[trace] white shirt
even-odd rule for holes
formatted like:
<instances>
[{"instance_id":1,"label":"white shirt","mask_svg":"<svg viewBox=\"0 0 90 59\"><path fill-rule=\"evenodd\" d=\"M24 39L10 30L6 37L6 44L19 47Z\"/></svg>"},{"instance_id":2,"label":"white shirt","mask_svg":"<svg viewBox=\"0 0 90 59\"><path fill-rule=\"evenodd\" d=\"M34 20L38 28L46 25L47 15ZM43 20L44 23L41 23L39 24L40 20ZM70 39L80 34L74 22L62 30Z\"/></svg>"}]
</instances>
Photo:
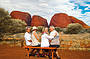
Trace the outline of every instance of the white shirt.
<instances>
[{"instance_id":1,"label":"white shirt","mask_svg":"<svg viewBox=\"0 0 90 59\"><path fill-rule=\"evenodd\" d=\"M31 40L31 34L27 32L26 32L24 36L26 43L27 46L32 44L30 43L32 42L27 41L30 40Z\"/></svg>"},{"instance_id":2,"label":"white shirt","mask_svg":"<svg viewBox=\"0 0 90 59\"><path fill-rule=\"evenodd\" d=\"M33 30L32 35L32 46L36 46L40 44L39 42L34 35L35 30L34 32ZM35 33L38 39L39 39L39 35L38 37L37 33Z\"/></svg>"},{"instance_id":3,"label":"white shirt","mask_svg":"<svg viewBox=\"0 0 90 59\"><path fill-rule=\"evenodd\" d=\"M53 30L50 34L51 37L55 37L53 38L52 39L52 40L50 44L53 45L60 45L59 37L59 33L55 30Z\"/></svg>"},{"instance_id":4,"label":"white shirt","mask_svg":"<svg viewBox=\"0 0 90 59\"><path fill-rule=\"evenodd\" d=\"M52 37L45 33L41 36L41 47L49 47L50 43L49 45L49 39L52 39Z\"/></svg>"}]
</instances>

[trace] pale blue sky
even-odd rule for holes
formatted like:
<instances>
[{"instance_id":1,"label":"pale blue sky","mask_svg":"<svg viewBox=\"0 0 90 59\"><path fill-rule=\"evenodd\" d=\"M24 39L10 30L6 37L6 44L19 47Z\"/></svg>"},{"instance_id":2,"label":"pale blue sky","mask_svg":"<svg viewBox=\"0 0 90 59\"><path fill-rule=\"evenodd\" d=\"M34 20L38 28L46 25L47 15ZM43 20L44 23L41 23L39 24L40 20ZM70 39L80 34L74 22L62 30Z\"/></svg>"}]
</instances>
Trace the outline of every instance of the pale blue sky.
<instances>
[{"instance_id":1,"label":"pale blue sky","mask_svg":"<svg viewBox=\"0 0 90 59\"><path fill-rule=\"evenodd\" d=\"M50 22L52 16L56 13L65 13L69 15L69 16L73 16L83 21L88 25L90 26L90 0L0 0L0 7L4 8L9 11L9 13L14 10L25 12L27 12L31 14L31 16L36 15L42 16L43 17L47 19L48 23Z\"/></svg>"}]
</instances>

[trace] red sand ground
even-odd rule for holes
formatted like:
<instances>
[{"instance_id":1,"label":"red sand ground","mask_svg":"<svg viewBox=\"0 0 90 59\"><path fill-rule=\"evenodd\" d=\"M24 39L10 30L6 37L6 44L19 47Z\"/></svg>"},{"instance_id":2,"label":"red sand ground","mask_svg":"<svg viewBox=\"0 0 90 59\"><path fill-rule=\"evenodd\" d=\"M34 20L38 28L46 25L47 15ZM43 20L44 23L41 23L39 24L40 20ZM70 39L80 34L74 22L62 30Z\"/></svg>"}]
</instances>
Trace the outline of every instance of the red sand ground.
<instances>
[{"instance_id":1,"label":"red sand ground","mask_svg":"<svg viewBox=\"0 0 90 59\"><path fill-rule=\"evenodd\" d=\"M24 48L16 47L8 47L8 45L0 45L0 59L47 59L49 58L36 57L31 56L30 58L26 56L25 55L25 49ZM74 50L70 51L72 50L58 50L61 57L61 59L90 59L90 51L86 51Z\"/></svg>"}]
</instances>

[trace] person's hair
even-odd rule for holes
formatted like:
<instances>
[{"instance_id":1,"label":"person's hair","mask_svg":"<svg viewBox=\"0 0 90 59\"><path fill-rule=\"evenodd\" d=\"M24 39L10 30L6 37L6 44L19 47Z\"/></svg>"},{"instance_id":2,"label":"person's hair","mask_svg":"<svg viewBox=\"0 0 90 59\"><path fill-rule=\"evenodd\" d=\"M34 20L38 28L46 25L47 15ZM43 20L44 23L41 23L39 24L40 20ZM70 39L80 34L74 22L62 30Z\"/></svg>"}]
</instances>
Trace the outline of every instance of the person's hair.
<instances>
[{"instance_id":1,"label":"person's hair","mask_svg":"<svg viewBox=\"0 0 90 59\"><path fill-rule=\"evenodd\" d=\"M26 30L30 29L30 26L28 26L27 25Z\"/></svg>"},{"instance_id":2,"label":"person's hair","mask_svg":"<svg viewBox=\"0 0 90 59\"><path fill-rule=\"evenodd\" d=\"M46 27L42 29L42 32L44 32L46 28L48 29L48 27L47 27Z\"/></svg>"},{"instance_id":3,"label":"person's hair","mask_svg":"<svg viewBox=\"0 0 90 59\"><path fill-rule=\"evenodd\" d=\"M53 26L49 26L54 29L56 28Z\"/></svg>"}]
</instances>

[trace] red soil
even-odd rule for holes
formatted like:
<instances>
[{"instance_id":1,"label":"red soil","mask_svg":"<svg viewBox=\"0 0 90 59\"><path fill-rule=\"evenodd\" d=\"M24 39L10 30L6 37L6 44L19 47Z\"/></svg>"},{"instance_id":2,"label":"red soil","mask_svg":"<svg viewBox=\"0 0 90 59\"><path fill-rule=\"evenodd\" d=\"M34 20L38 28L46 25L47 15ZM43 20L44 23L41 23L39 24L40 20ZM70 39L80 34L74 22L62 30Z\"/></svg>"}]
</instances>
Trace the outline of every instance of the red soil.
<instances>
[{"instance_id":1,"label":"red soil","mask_svg":"<svg viewBox=\"0 0 90 59\"><path fill-rule=\"evenodd\" d=\"M37 57L31 56L30 58L26 56L25 55L25 49L20 47L9 47L6 45L0 45L0 59L49 59L45 57L44 58L42 57ZM90 51L86 51L74 50L70 51L72 50L58 50L58 51L60 55L61 59L90 59ZM54 59L55 59L55 58L54 57Z\"/></svg>"}]
</instances>

